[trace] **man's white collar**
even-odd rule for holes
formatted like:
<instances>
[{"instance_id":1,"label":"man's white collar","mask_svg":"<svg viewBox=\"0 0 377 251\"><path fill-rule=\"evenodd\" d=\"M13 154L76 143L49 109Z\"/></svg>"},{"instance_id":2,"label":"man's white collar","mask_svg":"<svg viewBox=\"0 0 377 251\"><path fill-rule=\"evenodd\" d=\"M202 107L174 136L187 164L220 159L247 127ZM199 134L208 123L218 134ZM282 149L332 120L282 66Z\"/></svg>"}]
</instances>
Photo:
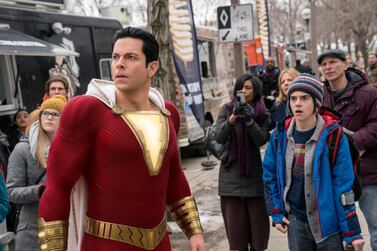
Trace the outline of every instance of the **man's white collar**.
<instances>
[{"instance_id":1,"label":"man's white collar","mask_svg":"<svg viewBox=\"0 0 377 251\"><path fill-rule=\"evenodd\" d=\"M88 91L87 89L86 95L92 96L97 98L100 100L110 108L112 108L117 105L116 104L115 91L115 86L113 81L104 80L98 79L92 79L88 86ZM162 96L156 89L151 87L148 94L149 99L157 106L161 109L165 109L165 105L164 100Z\"/></svg>"}]
</instances>

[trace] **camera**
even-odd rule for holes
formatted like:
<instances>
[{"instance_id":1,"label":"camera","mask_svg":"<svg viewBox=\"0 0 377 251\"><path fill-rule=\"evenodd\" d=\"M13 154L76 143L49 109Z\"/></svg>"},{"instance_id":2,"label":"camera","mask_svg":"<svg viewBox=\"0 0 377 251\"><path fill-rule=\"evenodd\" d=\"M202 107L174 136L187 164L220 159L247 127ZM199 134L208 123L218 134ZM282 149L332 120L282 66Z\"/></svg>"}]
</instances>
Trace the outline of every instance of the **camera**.
<instances>
[{"instance_id":1,"label":"camera","mask_svg":"<svg viewBox=\"0 0 377 251\"><path fill-rule=\"evenodd\" d=\"M245 103L245 95L243 91L237 91L236 96L237 94L237 101L239 101L241 103Z\"/></svg>"},{"instance_id":2,"label":"camera","mask_svg":"<svg viewBox=\"0 0 377 251\"><path fill-rule=\"evenodd\" d=\"M238 115L242 113L243 112L243 108L242 104L246 103L245 102L245 96L243 91L237 91L236 94L236 98L237 100L234 106L233 114Z\"/></svg>"}]
</instances>

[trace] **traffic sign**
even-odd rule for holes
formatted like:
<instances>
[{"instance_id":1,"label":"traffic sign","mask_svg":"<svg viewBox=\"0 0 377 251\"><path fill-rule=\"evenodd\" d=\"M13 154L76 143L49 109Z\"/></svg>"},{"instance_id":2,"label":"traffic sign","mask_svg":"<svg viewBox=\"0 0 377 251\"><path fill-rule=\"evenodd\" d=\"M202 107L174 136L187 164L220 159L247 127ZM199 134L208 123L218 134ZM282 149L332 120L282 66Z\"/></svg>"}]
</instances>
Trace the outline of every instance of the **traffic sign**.
<instances>
[{"instance_id":1,"label":"traffic sign","mask_svg":"<svg viewBox=\"0 0 377 251\"><path fill-rule=\"evenodd\" d=\"M221 6L217 8L218 34L218 42L238 42L249 41L253 39L253 17L252 4L239 4L241 5Z\"/></svg>"}]
</instances>

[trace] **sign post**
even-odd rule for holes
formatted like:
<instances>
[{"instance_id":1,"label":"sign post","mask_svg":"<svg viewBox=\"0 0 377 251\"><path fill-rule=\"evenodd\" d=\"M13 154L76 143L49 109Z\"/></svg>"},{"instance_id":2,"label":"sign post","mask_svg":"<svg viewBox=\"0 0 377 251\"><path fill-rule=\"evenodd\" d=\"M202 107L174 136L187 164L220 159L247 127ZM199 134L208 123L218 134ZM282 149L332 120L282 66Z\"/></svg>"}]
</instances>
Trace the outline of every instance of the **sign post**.
<instances>
[{"instance_id":1,"label":"sign post","mask_svg":"<svg viewBox=\"0 0 377 251\"><path fill-rule=\"evenodd\" d=\"M253 39L253 12L251 4L240 4L236 5L226 6L221 6L217 8L218 34L218 42L240 42L249 41Z\"/></svg>"}]
</instances>

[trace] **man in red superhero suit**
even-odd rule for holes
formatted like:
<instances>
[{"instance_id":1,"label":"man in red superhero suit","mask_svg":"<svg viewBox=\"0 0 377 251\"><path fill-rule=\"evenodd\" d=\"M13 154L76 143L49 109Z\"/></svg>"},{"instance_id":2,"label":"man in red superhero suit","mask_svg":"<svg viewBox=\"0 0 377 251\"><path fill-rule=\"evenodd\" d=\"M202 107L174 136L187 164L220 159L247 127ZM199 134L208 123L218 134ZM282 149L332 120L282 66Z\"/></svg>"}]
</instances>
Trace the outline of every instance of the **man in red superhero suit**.
<instances>
[{"instance_id":1,"label":"man in red superhero suit","mask_svg":"<svg viewBox=\"0 0 377 251\"><path fill-rule=\"evenodd\" d=\"M166 229L166 205L189 240L190 251L204 251L203 233L195 201L192 196L186 179L181 169L176 141L176 136L179 126L179 117L176 108L168 101L163 100L160 94L151 87L151 81L158 68L158 45L156 39L149 33L137 28L128 27L119 30L115 35L112 58L112 74L114 82L99 80L92 80L88 87L87 95L74 98L66 105L60 124L49 153L47 172L47 184L38 190L42 194L39 210L39 237L42 250L67 250L68 219L70 211L70 194L75 182L82 176L86 179L88 195L83 239L80 247L82 251L124 250L128 251L145 250L153 250L166 251L171 249Z\"/></svg>"}]
</instances>

